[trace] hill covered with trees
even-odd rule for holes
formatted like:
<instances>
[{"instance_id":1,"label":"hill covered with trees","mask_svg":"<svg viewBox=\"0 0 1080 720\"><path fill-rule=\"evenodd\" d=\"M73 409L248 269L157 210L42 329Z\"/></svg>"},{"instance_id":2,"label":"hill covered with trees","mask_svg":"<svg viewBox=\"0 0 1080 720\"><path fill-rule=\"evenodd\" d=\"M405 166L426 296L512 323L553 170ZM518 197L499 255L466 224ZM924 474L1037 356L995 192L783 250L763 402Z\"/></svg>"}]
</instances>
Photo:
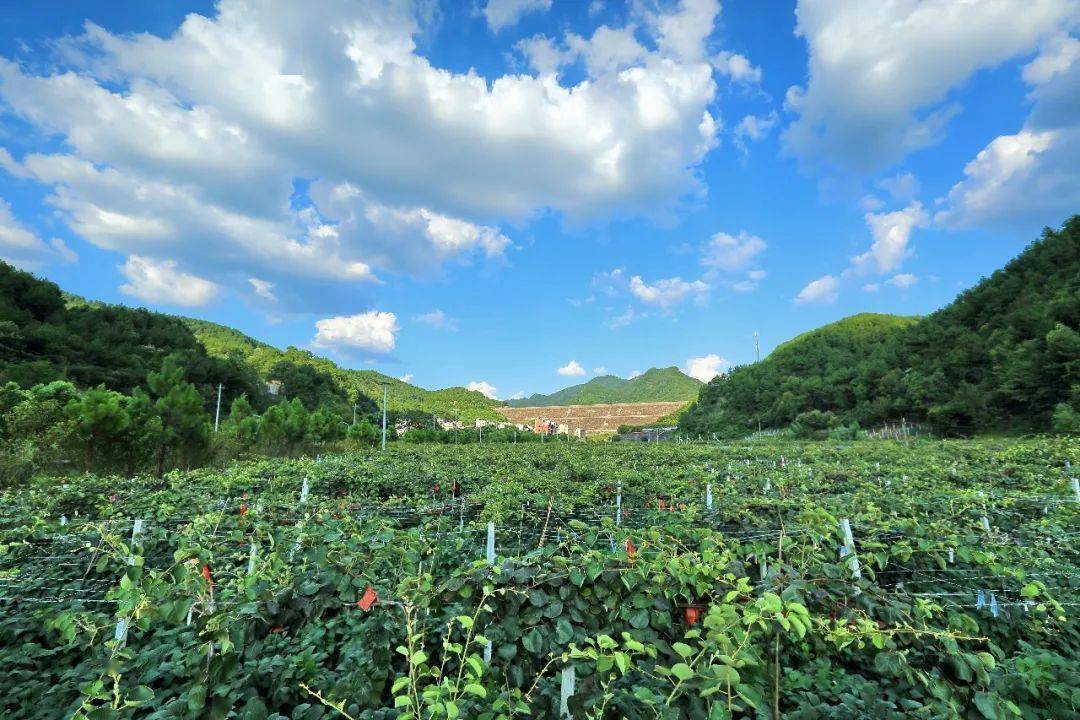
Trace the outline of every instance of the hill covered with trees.
<instances>
[{"instance_id":1,"label":"hill covered with trees","mask_svg":"<svg viewBox=\"0 0 1080 720\"><path fill-rule=\"evenodd\" d=\"M936 433L947 435L987 432L1080 431L1080 216L1075 216L1058 231L1048 229L1018 257L943 308L923 318L862 314L833 323L782 344L760 363L738 367L710 382L681 420L681 429L689 434L714 433L727 437L745 436L759 428L793 428L799 434L826 433L839 427L868 426L903 417L929 423Z\"/></svg>"},{"instance_id":2,"label":"hill covered with trees","mask_svg":"<svg viewBox=\"0 0 1080 720\"><path fill-rule=\"evenodd\" d=\"M212 357L234 359L250 368L261 378L282 382L282 392L289 397L308 395L327 398L328 393L337 393L346 403L357 397L362 406L371 398L381 404L383 382L389 384L388 409L399 413L412 412L472 422L476 418L496 420L501 418L492 408L503 404L478 392L459 387L431 390L423 389L376 371L343 368L332 361L295 347L282 350L251 338L237 330L203 320L184 318L183 321Z\"/></svg>"},{"instance_id":3,"label":"hill covered with trees","mask_svg":"<svg viewBox=\"0 0 1080 720\"><path fill-rule=\"evenodd\" d=\"M611 404L688 401L696 397L702 386L700 381L685 374L676 367L651 369L633 378L625 379L610 375L593 378L587 382L565 388L549 395L538 394L522 399L507 401L511 407L543 407L573 405Z\"/></svg>"}]
</instances>

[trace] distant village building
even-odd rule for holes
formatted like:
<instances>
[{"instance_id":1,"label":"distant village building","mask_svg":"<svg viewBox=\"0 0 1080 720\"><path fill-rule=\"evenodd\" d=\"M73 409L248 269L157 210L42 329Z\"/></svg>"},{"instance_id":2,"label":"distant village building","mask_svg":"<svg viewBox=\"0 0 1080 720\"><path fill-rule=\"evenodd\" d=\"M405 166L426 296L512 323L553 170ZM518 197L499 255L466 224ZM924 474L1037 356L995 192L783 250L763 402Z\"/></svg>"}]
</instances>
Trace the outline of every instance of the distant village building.
<instances>
[{"instance_id":1,"label":"distant village building","mask_svg":"<svg viewBox=\"0 0 1080 720\"><path fill-rule=\"evenodd\" d=\"M569 426L564 423L560 423L557 427L557 434L569 434Z\"/></svg>"},{"instance_id":2,"label":"distant village building","mask_svg":"<svg viewBox=\"0 0 1080 720\"><path fill-rule=\"evenodd\" d=\"M534 423L534 432L544 435L554 435L558 428L558 424L550 420L540 419Z\"/></svg>"},{"instance_id":3,"label":"distant village building","mask_svg":"<svg viewBox=\"0 0 1080 720\"><path fill-rule=\"evenodd\" d=\"M576 438L583 439L586 437L586 432L584 428L574 428L574 435Z\"/></svg>"},{"instance_id":4,"label":"distant village building","mask_svg":"<svg viewBox=\"0 0 1080 720\"><path fill-rule=\"evenodd\" d=\"M275 397L279 395L282 383L276 380L268 380L265 384L266 392L270 395Z\"/></svg>"},{"instance_id":5,"label":"distant village building","mask_svg":"<svg viewBox=\"0 0 1080 720\"><path fill-rule=\"evenodd\" d=\"M445 431L457 430L461 430L465 427L460 421L441 418L438 418L437 421L440 428Z\"/></svg>"}]
</instances>

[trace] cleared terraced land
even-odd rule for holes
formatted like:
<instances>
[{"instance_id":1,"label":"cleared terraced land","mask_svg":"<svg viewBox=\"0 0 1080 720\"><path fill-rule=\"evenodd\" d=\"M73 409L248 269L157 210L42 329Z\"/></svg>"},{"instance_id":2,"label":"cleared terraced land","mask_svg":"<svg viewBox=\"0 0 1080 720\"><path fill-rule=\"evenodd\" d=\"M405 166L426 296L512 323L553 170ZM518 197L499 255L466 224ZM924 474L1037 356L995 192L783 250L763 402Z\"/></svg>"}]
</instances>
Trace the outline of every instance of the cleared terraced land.
<instances>
[{"instance_id":1,"label":"cleared terraced land","mask_svg":"<svg viewBox=\"0 0 1080 720\"><path fill-rule=\"evenodd\" d=\"M509 407L495 408L512 422L532 424L539 420L548 420L564 423L572 428L584 428L589 434L616 432L620 425L648 425L675 412L688 403L682 402L657 402L653 403L632 403L513 408Z\"/></svg>"}]
</instances>

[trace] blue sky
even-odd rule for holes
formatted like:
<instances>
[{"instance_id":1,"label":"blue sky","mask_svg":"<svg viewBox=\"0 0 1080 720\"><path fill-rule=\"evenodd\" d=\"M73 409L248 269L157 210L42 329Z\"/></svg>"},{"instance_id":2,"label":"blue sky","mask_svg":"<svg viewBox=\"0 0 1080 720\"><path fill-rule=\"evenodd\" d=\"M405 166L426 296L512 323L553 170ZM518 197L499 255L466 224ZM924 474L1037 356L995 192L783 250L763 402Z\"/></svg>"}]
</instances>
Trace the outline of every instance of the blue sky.
<instances>
[{"instance_id":1,"label":"blue sky","mask_svg":"<svg viewBox=\"0 0 1080 720\"><path fill-rule=\"evenodd\" d=\"M753 332L761 332L762 354L798 333L863 310L917 315L936 309L1017 254L1046 225L1056 226L1080 207L1080 7L1075 0L1010 0L965 4L944 0L856 3L735 0L515 0L274 3L49 1L0 7L0 256L88 297L190 315L231 325L272 344L305 347L354 367L372 367L429 388L472 384L500 397L549 391L603 372L626 376L653 366L677 365L702 378L754 358Z\"/></svg>"}]
</instances>

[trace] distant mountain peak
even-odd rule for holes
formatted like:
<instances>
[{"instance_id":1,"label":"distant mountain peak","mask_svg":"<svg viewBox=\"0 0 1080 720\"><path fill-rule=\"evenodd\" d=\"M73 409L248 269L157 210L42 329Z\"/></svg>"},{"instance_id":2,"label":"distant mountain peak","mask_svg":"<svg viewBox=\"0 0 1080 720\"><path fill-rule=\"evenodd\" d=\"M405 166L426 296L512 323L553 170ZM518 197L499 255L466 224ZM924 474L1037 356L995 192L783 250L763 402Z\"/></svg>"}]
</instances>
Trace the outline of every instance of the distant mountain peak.
<instances>
[{"instance_id":1,"label":"distant mountain peak","mask_svg":"<svg viewBox=\"0 0 1080 720\"><path fill-rule=\"evenodd\" d=\"M673 366L662 368L652 368L637 376L627 379L612 375L603 375L595 377L586 382L570 386L550 394L535 394L526 398L511 400L506 403L513 407L544 407L548 406L687 401L697 398L702 382L686 375L678 368Z\"/></svg>"}]
</instances>

